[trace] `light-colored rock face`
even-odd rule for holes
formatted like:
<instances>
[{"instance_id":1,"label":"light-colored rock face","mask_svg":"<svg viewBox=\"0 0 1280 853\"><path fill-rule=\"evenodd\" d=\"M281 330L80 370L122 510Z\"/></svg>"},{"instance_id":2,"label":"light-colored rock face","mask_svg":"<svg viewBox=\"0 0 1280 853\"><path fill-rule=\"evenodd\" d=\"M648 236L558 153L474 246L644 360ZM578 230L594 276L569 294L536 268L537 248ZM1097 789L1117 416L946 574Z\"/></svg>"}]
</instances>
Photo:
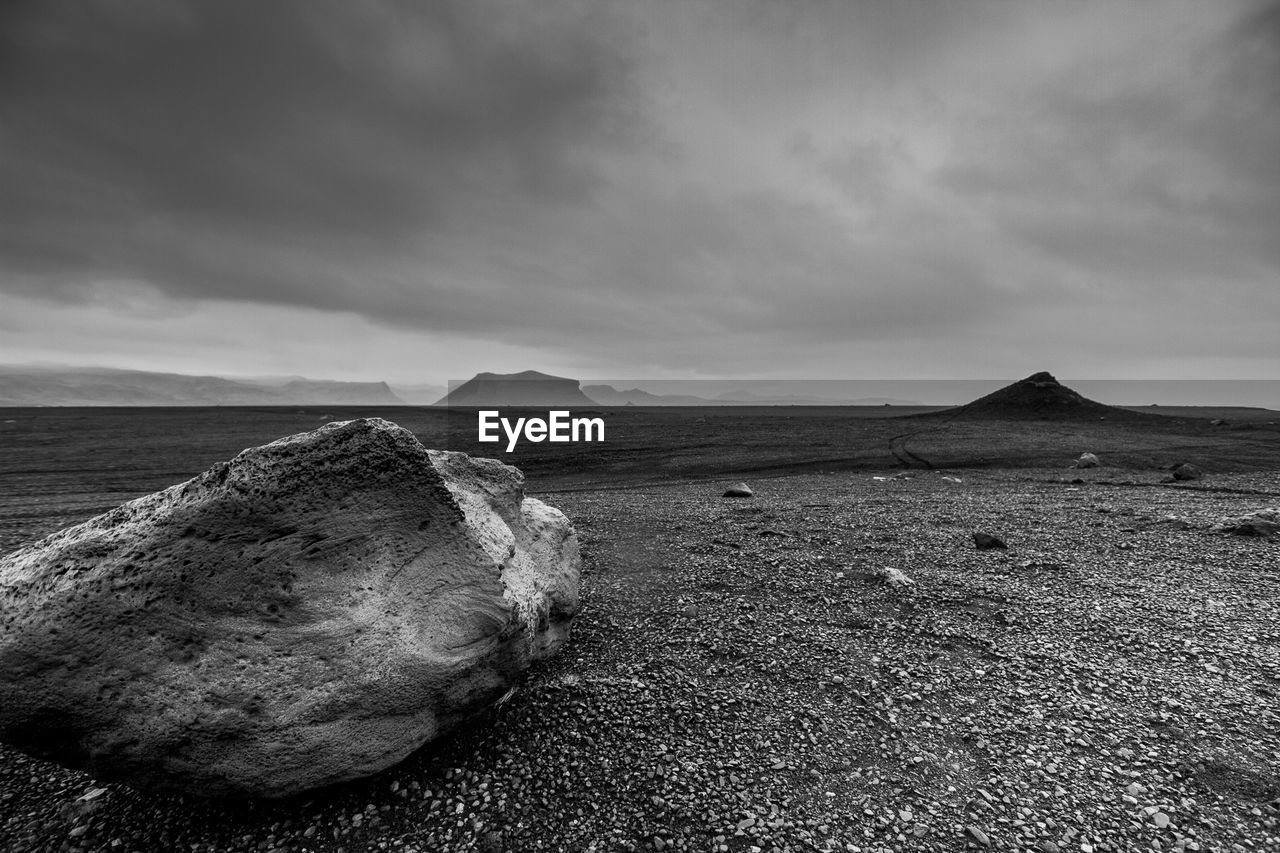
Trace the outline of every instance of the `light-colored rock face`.
<instances>
[{"instance_id":1,"label":"light-colored rock face","mask_svg":"<svg viewBox=\"0 0 1280 853\"><path fill-rule=\"evenodd\" d=\"M1218 522L1212 529L1218 532L1233 533L1238 535L1266 537L1280 533L1280 508L1267 508L1258 510L1238 516L1225 518Z\"/></svg>"},{"instance_id":2,"label":"light-colored rock face","mask_svg":"<svg viewBox=\"0 0 1280 853\"><path fill-rule=\"evenodd\" d=\"M279 796L374 773L397 762L447 727L501 696L530 662L551 655L563 644L578 603L579 548L572 527L560 512L523 494L521 473L495 461L424 449L408 430L373 419L338 423L249 450L187 482L130 503L0 559L0 736L23 750L136 785L174 787L201 794Z\"/></svg>"}]
</instances>

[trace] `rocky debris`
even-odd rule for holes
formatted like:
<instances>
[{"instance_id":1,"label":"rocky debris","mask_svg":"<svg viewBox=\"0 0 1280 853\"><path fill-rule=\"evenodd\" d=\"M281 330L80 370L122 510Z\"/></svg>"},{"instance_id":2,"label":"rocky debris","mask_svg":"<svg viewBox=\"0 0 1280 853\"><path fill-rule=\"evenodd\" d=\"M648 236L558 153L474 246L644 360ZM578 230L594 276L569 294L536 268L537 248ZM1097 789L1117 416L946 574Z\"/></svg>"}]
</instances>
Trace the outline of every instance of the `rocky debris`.
<instances>
[{"instance_id":1,"label":"rocky debris","mask_svg":"<svg viewBox=\"0 0 1280 853\"><path fill-rule=\"evenodd\" d=\"M963 482L962 478L954 475L945 474L941 476L942 480L953 483L959 484Z\"/></svg>"},{"instance_id":2,"label":"rocky debris","mask_svg":"<svg viewBox=\"0 0 1280 853\"><path fill-rule=\"evenodd\" d=\"M1169 529L1180 530L1190 529L1193 525L1185 518L1172 514L1167 514L1159 518L1144 521L1144 526L1150 527L1155 526L1165 527Z\"/></svg>"},{"instance_id":3,"label":"rocky debris","mask_svg":"<svg viewBox=\"0 0 1280 853\"><path fill-rule=\"evenodd\" d=\"M1280 531L1280 508L1269 508L1254 511L1238 516L1223 519L1212 527L1213 531L1246 536L1270 536Z\"/></svg>"},{"instance_id":4,"label":"rocky debris","mask_svg":"<svg viewBox=\"0 0 1280 853\"><path fill-rule=\"evenodd\" d=\"M1090 452L1086 452L1081 454L1071 467L1080 468L1094 468L1099 466L1099 458L1094 454Z\"/></svg>"},{"instance_id":5,"label":"rocky debris","mask_svg":"<svg viewBox=\"0 0 1280 853\"><path fill-rule=\"evenodd\" d=\"M1224 426L1228 425L1228 421L1224 419L1212 419L1210 422L1211 425L1216 426Z\"/></svg>"},{"instance_id":6,"label":"rocky debris","mask_svg":"<svg viewBox=\"0 0 1280 853\"><path fill-rule=\"evenodd\" d=\"M1007 549L1007 544L1000 538L994 535L979 531L975 531L972 535L975 546L979 550Z\"/></svg>"},{"instance_id":7,"label":"rocky debris","mask_svg":"<svg viewBox=\"0 0 1280 853\"><path fill-rule=\"evenodd\" d=\"M90 772L96 778L196 794L276 797L377 773L506 693L524 669L561 647L578 604L579 555L574 530L561 512L524 495L521 472L498 462L425 449L408 431L379 418L335 423L247 451L191 480L140 499L23 548L0 561L0 735L23 750Z\"/></svg>"},{"instance_id":8,"label":"rocky debris","mask_svg":"<svg viewBox=\"0 0 1280 853\"><path fill-rule=\"evenodd\" d=\"M1204 475L1203 471L1198 467L1189 463L1184 462L1176 465L1172 468L1171 473L1174 480L1181 481L1192 481L1202 479Z\"/></svg>"},{"instance_id":9,"label":"rocky debris","mask_svg":"<svg viewBox=\"0 0 1280 853\"><path fill-rule=\"evenodd\" d=\"M976 845L982 847L988 847L992 845L989 836L980 828L974 825L970 825L965 828L964 834L966 838Z\"/></svg>"},{"instance_id":10,"label":"rocky debris","mask_svg":"<svg viewBox=\"0 0 1280 853\"><path fill-rule=\"evenodd\" d=\"M723 497L730 498L749 498L753 496L753 491L744 483L739 483L727 489L723 494Z\"/></svg>"},{"instance_id":11,"label":"rocky debris","mask_svg":"<svg viewBox=\"0 0 1280 853\"><path fill-rule=\"evenodd\" d=\"M978 850L1111 853L1280 850L1280 687L1273 678L1280 621L1280 579L1266 541L1192 535L1156 527L1134 535L1144 546L1129 553L1107 549L1114 525L1139 512L1199 519L1255 510L1257 495L1168 488L1106 491L1113 514L1097 515L1098 492L1028 479L1028 471L985 468L963 491L930 476L891 490L856 473L770 479L769 504L723 501L703 483L564 491L554 501L572 517L584 541L583 597L592 617L578 622L567 650L533 671L510 701L474 726L462 726L380 776L297 798L232 807L111 786L95 815L79 819L61 809L93 785L82 776L14 753L0 752L0 850L231 853L471 853L475 850L766 853L957 853ZM970 529L1034 531L1034 543L1015 561L954 546ZM901 565L919 582L908 597L855 567ZM1270 472L1222 476L1222 485L1276 493L1280 479ZM786 539L752 535L764 525L791 531ZM683 620L680 604L696 604L699 618ZM733 550L711 544L714 536L737 541ZM981 830L991 845L974 841L968 826Z\"/></svg>"},{"instance_id":12,"label":"rocky debris","mask_svg":"<svg viewBox=\"0 0 1280 853\"><path fill-rule=\"evenodd\" d=\"M899 569L892 567L877 567L873 571L880 579L890 587L897 590L909 588L915 585L915 581Z\"/></svg>"}]
</instances>

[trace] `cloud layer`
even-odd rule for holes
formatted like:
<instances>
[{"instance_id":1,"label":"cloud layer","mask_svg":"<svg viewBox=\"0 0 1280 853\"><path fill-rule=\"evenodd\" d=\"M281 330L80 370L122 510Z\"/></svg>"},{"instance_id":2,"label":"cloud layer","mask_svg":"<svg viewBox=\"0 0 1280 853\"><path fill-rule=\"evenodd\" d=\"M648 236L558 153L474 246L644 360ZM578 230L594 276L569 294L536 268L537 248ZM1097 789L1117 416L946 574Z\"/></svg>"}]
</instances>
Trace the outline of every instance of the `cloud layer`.
<instances>
[{"instance_id":1,"label":"cloud layer","mask_svg":"<svg viewBox=\"0 0 1280 853\"><path fill-rule=\"evenodd\" d=\"M483 370L533 366L595 375L1017 376L1037 368L1094 376L1276 376L1280 357L1280 11L1276 4L1132 2L1114 4L650 2L180 2L24 0L0 13L0 294L8 306L0 360L43 358L240 372L255 350L265 371L440 380ZM433 362L420 368L402 360L417 347ZM349 321L366 335L334 334ZM368 347L370 333L396 344Z\"/></svg>"}]
</instances>

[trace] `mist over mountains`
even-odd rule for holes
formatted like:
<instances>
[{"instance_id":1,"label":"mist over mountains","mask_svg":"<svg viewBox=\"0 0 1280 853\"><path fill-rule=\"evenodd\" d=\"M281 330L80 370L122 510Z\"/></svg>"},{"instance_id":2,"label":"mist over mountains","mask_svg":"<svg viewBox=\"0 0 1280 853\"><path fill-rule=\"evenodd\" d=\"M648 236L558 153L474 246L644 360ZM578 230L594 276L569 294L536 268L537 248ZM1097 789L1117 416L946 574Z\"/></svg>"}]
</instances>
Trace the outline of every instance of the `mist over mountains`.
<instances>
[{"instance_id":1,"label":"mist over mountains","mask_svg":"<svg viewBox=\"0 0 1280 853\"><path fill-rule=\"evenodd\" d=\"M350 382L293 377L229 378L104 368L23 365L19 366L0 366L0 406L225 406L248 405L402 405L407 402L391 390L385 382Z\"/></svg>"},{"instance_id":2,"label":"mist over mountains","mask_svg":"<svg viewBox=\"0 0 1280 853\"><path fill-rule=\"evenodd\" d=\"M1023 407L1009 405L1007 385L1028 398L1021 402L1055 409L1092 410L1089 404L1104 404L1094 415L1104 416L1106 407L1206 406L1280 409L1280 380L1069 380L1071 388L1064 388L1049 373L1038 373L1010 385L1010 380L944 379L896 380L842 379L647 379L586 383L532 371L515 374L482 373L463 383L451 383L454 392L440 399L439 405L467 406L477 405L540 406L583 405L578 392L599 406L880 406L931 407L964 406L981 402L980 409L1020 411ZM1004 389L1006 393L989 400L983 399ZM1040 391L1036 391L1037 384L1049 383Z\"/></svg>"},{"instance_id":3,"label":"mist over mountains","mask_svg":"<svg viewBox=\"0 0 1280 853\"><path fill-rule=\"evenodd\" d=\"M531 370L515 374L481 373L454 388L438 402L441 406L483 406L498 405L531 407L599 405L606 406L728 406L919 405L912 401L883 398L852 398L829 395L795 393L789 386L803 386L806 382L749 381L691 382L687 384L703 393L656 393L636 387L619 388L609 384L581 385L578 380L550 375ZM657 383L670 386L671 381Z\"/></svg>"},{"instance_id":4,"label":"mist over mountains","mask_svg":"<svg viewBox=\"0 0 1280 853\"><path fill-rule=\"evenodd\" d=\"M779 379L721 380L632 379L589 382L528 370L517 373L479 373L470 379L445 386L432 383L351 382L288 376L228 377L47 364L0 366L0 406L243 406L247 405L416 406L608 407L741 406L950 406L972 404L1005 387L1009 380L883 380ZM1280 408L1280 380L1069 380L1071 388L1092 401L1124 407L1195 406Z\"/></svg>"}]
</instances>

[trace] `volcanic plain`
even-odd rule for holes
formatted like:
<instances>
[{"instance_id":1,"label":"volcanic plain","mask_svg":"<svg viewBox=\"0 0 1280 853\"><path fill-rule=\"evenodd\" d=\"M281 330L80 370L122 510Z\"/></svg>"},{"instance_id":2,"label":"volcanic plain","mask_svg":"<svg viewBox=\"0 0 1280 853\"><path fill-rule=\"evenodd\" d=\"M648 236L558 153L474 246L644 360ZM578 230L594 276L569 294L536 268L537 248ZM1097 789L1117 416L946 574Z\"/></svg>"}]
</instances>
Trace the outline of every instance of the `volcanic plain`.
<instances>
[{"instance_id":1,"label":"volcanic plain","mask_svg":"<svg viewBox=\"0 0 1280 853\"><path fill-rule=\"evenodd\" d=\"M569 851L1280 850L1280 539L1218 533L1218 520L1280 505L1280 413L1256 409L1049 413L867 409L606 409L603 445L525 445L512 455L475 442L475 412L398 408L0 409L0 548L7 550L195 474L245 448L333 421L377 414L413 430L425 444L503 458L526 471L528 491L565 511L579 531L583 550L583 607L569 644L498 707L378 776L280 801L230 802L109 785L0 746L0 849L18 851ZM1173 481L1169 469L1181 461L1202 469L1202 480ZM978 551L974 531L997 535L1009 547ZM720 497L739 480L755 491L747 500ZM1098 468L1071 467L1086 450L1099 456Z\"/></svg>"}]
</instances>

